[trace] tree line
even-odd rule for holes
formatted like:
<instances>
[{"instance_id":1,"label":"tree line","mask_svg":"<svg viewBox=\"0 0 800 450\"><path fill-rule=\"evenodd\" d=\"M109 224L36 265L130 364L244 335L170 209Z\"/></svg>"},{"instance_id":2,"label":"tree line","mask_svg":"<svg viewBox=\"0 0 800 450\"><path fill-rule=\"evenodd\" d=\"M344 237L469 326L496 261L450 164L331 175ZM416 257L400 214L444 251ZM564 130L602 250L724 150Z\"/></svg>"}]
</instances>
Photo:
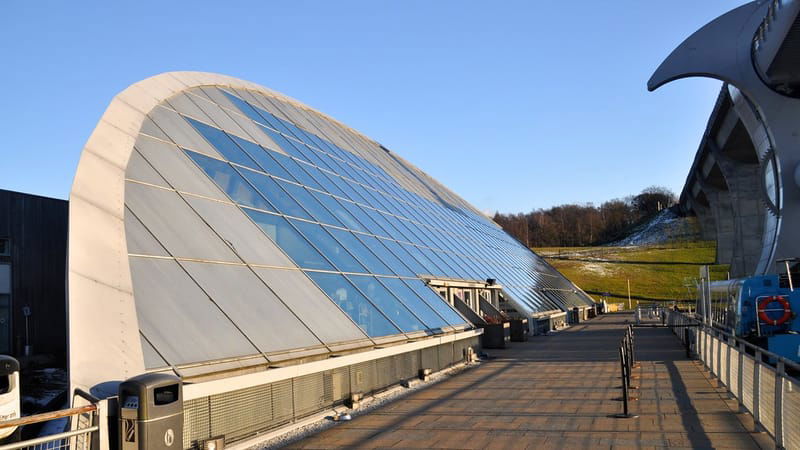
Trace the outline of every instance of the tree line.
<instances>
[{"instance_id":1,"label":"tree line","mask_svg":"<svg viewBox=\"0 0 800 450\"><path fill-rule=\"evenodd\" d=\"M534 210L528 213L505 214L497 212L492 219L507 232L529 247L568 247L600 245L624 238L632 228L648 219L661 210L676 205L676 195L666 187L650 186L637 195L607 201L598 206L591 204L565 204L543 209Z\"/></svg>"}]
</instances>

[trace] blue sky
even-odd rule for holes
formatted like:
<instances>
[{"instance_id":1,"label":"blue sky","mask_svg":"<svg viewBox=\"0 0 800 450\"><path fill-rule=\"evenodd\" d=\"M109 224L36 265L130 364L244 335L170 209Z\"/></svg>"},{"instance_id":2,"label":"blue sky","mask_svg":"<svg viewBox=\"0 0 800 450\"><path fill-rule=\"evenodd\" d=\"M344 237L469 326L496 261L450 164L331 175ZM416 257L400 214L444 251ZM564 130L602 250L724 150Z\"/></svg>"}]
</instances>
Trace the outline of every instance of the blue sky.
<instances>
[{"instance_id":1,"label":"blue sky","mask_svg":"<svg viewBox=\"0 0 800 450\"><path fill-rule=\"evenodd\" d=\"M0 81L5 88L0 116L2 167L0 187L66 199L82 147L113 96L132 83L158 73L175 70L199 70L222 73L253 81L295 98L352 126L408 159L484 211L518 212L565 203L596 203L634 193L656 183L680 192L720 84L711 80L683 80L649 94L644 84L662 59L689 34L717 16L745 2L714 0L629 1L502 1L190 1L83 2L9 0L0 6L0 50L4 63Z\"/></svg>"}]
</instances>

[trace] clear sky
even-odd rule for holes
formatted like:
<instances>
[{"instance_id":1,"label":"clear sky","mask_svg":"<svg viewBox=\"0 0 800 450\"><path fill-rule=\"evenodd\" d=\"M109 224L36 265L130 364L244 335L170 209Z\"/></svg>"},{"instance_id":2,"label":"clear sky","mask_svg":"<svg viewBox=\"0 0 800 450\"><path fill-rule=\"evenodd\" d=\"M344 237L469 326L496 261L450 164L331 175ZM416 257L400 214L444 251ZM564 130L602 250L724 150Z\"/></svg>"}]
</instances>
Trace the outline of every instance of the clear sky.
<instances>
[{"instance_id":1,"label":"clear sky","mask_svg":"<svg viewBox=\"0 0 800 450\"><path fill-rule=\"evenodd\" d=\"M648 94L645 82L664 57L688 35L717 16L745 2L716 0L621 1L432 1L428 0L364 1L47 1L7 0L0 5L0 83L5 87L0 115L1 188L67 198L82 147L115 93L140 80L165 71L198 70L222 73L253 81L295 98L350 125L406 158L484 211L520 212L569 202L594 203L635 193L655 183L680 192L721 83L710 80L683 80Z\"/></svg>"}]
</instances>

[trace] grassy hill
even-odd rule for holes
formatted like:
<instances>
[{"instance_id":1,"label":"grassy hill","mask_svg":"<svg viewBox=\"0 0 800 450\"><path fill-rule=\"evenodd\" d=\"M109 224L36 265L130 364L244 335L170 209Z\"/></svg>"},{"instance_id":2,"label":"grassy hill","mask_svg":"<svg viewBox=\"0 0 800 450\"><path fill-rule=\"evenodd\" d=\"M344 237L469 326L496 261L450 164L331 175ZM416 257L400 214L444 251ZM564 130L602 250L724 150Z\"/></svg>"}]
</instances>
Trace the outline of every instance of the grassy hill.
<instances>
[{"instance_id":1,"label":"grassy hill","mask_svg":"<svg viewBox=\"0 0 800 450\"><path fill-rule=\"evenodd\" d=\"M572 247L538 248L532 249L536 252L572 281L599 301L603 292L610 293L609 302L627 301L627 280L630 280L631 292L634 306L638 298L643 302L684 300L695 299L695 285L699 276L700 266L711 265L711 274L713 281L727 278L728 265L714 265L716 248L714 242L698 241L645 246L611 247Z\"/></svg>"}]
</instances>

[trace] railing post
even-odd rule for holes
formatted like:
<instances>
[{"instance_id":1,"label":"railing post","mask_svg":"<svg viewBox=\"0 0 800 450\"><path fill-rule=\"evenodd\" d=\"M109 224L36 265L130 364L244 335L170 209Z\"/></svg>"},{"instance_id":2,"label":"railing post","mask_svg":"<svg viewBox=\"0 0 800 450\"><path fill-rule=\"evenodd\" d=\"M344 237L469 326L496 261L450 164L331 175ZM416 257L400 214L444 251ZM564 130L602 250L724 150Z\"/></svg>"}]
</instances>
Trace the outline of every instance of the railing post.
<instances>
[{"instance_id":1,"label":"railing post","mask_svg":"<svg viewBox=\"0 0 800 450\"><path fill-rule=\"evenodd\" d=\"M783 361L779 360L777 364L775 376L775 383L774 390L775 394L774 407L774 416L775 438L777 448L784 448L783 417L783 397L784 389L785 365Z\"/></svg>"},{"instance_id":2,"label":"railing post","mask_svg":"<svg viewBox=\"0 0 800 450\"><path fill-rule=\"evenodd\" d=\"M744 385L744 377L743 379L744 370L743 369L745 357L745 347L743 343L739 343L738 346L738 355L737 355L739 364L738 365L738 387L737 398L739 406L739 410L742 411L746 410L743 400L744 390L743 383Z\"/></svg>"},{"instance_id":3,"label":"railing post","mask_svg":"<svg viewBox=\"0 0 800 450\"><path fill-rule=\"evenodd\" d=\"M755 357L753 380L753 415L758 432L762 428L761 424L760 403L760 369L762 358L762 354L760 350L756 350Z\"/></svg>"},{"instance_id":4,"label":"railing post","mask_svg":"<svg viewBox=\"0 0 800 450\"><path fill-rule=\"evenodd\" d=\"M718 381L717 385L719 386L719 383L722 382L721 364L722 360L722 355L721 355L723 348L722 349L723 340L719 337L717 337L718 344L716 346L717 350L716 355L716 370L717 374L716 374Z\"/></svg>"},{"instance_id":5,"label":"railing post","mask_svg":"<svg viewBox=\"0 0 800 450\"><path fill-rule=\"evenodd\" d=\"M691 347L689 333L689 327L684 327L684 331L683 333L685 346L686 348L686 355L687 359L691 359Z\"/></svg>"},{"instance_id":6,"label":"railing post","mask_svg":"<svg viewBox=\"0 0 800 450\"><path fill-rule=\"evenodd\" d=\"M98 450L110 450L109 422L109 419L111 403L108 399L104 399L97 404L96 419L98 422L97 424L99 428L98 433Z\"/></svg>"},{"instance_id":7,"label":"railing post","mask_svg":"<svg viewBox=\"0 0 800 450\"><path fill-rule=\"evenodd\" d=\"M730 388L731 382L731 358L732 348L730 344L731 339L727 338L725 343L726 351L726 389L729 394L733 394Z\"/></svg>"}]
</instances>

